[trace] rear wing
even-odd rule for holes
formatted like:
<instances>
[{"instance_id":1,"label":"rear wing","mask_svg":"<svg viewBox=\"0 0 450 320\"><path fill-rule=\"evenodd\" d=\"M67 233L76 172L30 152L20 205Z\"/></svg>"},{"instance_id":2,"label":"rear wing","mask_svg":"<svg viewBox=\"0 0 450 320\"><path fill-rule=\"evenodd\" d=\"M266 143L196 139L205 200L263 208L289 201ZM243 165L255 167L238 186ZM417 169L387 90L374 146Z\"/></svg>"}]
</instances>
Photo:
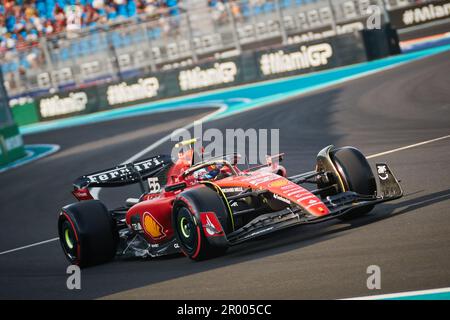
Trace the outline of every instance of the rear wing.
<instances>
[{"instance_id":1,"label":"rear wing","mask_svg":"<svg viewBox=\"0 0 450 320\"><path fill-rule=\"evenodd\" d=\"M134 163L129 163L117 166L116 167L104 170L81 176L74 181L73 185L76 190L86 189L90 187L114 187L127 185L137 183L141 183L148 178L154 176L166 168L172 165L173 163L170 155L161 155L153 157Z\"/></svg>"}]
</instances>

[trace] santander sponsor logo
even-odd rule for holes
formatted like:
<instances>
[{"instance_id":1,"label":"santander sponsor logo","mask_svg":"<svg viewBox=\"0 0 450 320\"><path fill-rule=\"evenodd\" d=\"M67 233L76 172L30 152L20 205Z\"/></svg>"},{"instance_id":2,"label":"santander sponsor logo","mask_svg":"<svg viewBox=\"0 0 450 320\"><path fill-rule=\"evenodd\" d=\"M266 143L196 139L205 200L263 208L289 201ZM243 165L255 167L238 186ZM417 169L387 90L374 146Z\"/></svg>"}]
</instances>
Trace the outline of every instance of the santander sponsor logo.
<instances>
[{"instance_id":1,"label":"santander sponsor logo","mask_svg":"<svg viewBox=\"0 0 450 320\"><path fill-rule=\"evenodd\" d=\"M280 176L270 172L261 172L245 179L244 177L241 181L246 182L254 188L268 190L273 193L275 198L283 198L299 205L313 215L318 216L322 216L328 214L329 212L328 208L324 205L320 199L306 189L296 184L291 181L281 177Z\"/></svg>"}]
</instances>

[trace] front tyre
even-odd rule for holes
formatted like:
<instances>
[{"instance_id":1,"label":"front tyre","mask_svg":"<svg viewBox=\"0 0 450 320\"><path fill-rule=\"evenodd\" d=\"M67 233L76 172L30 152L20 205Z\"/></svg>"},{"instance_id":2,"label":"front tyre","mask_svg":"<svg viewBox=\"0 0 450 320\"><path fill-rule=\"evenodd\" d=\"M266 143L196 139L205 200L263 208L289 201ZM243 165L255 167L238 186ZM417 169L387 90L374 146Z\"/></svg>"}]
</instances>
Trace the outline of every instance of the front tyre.
<instances>
[{"instance_id":1,"label":"front tyre","mask_svg":"<svg viewBox=\"0 0 450 320\"><path fill-rule=\"evenodd\" d=\"M187 206L183 204L178 207L174 213L174 218L176 226L175 231L178 241L181 245L185 254L190 257L197 257L196 251L199 251L201 249L200 242L202 241L201 236L200 227L197 225L193 215Z\"/></svg>"},{"instance_id":2,"label":"front tyre","mask_svg":"<svg viewBox=\"0 0 450 320\"><path fill-rule=\"evenodd\" d=\"M330 152L330 157L333 162L344 185L346 190L355 192L359 194L371 196L376 196L376 190L377 190L375 178L368 162L364 155L357 149L352 147L343 147L335 149ZM349 212L340 217L341 220L348 220L356 218L368 213L372 210L374 206L370 205Z\"/></svg>"},{"instance_id":3,"label":"front tyre","mask_svg":"<svg viewBox=\"0 0 450 320\"><path fill-rule=\"evenodd\" d=\"M105 206L99 200L90 200L76 203L66 206L62 209L58 219L58 232L61 246L66 257L71 264L75 264L81 267L87 267L107 262L113 259L116 253L118 242L118 235L115 222Z\"/></svg>"},{"instance_id":4,"label":"front tyre","mask_svg":"<svg viewBox=\"0 0 450 320\"><path fill-rule=\"evenodd\" d=\"M172 219L175 236L184 254L191 259L196 261L203 260L223 255L229 247L226 234L230 232L232 227L231 217L227 208L219 194L215 191L205 186L190 189L180 194L174 202Z\"/></svg>"}]
</instances>

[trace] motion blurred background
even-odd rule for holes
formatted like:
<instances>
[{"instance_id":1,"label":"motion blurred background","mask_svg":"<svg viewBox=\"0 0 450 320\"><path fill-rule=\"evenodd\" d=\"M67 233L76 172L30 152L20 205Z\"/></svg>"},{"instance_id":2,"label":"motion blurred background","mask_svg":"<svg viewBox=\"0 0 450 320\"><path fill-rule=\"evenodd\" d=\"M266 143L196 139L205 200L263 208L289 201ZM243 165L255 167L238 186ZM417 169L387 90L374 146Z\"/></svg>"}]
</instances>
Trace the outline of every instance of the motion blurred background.
<instances>
[{"instance_id":1,"label":"motion blurred background","mask_svg":"<svg viewBox=\"0 0 450 320\"><path fill-rule=\"evenodd\" d=\"M21 149L22 142L14 123L21 126L83 114L252 82L283 77L361 62L450 42L449 32L450 2L444 0L181 0L3 0L0 5L0 59L3 81L0 126L2 130L3 147L1 165L24 155L23 151L11 152L11 148ZM317 60L317 54L326 54L327 48L309 46L320 45L326 40L332 51L325 64Z\"/></svg>"},{"instance_id":2,"label":"motion blurred background","mask_svg":"<svg viewBox=\"0 0 450 320\"><path fill-rule=\"evenodd\" d=\"M24 156L23 142L17 127L68 117L225 87L327 69L376 59L403 52L418 50L431 46L450 43L450 2L446 0L16 0L3 0L0 4L0 49L1 77L0 126L1 140L0 167Z\"/></svg>"},{"instance_id":3,"label":"motion blurred background","mask_svg":"<svg viewBox=\"0 0 450 320\"><path fill-rule=\"evenodd\" d=\"M367 29L366 19L372 14L368 8L372 5L378 6L382 24L389 23L400 35L400 41L406 42L414 39L448 32L449 2L439 0L279 0L39 0L3 0L0 6L0 60L6 87L13 105L20 104L27 98L33 99L49 93L63 92L155 73L239 55L245 52L297 43L307 43L314 40ZM422 8L428 4L432 5L409 20L405 12Z\"/></svg>"}]
</instances>

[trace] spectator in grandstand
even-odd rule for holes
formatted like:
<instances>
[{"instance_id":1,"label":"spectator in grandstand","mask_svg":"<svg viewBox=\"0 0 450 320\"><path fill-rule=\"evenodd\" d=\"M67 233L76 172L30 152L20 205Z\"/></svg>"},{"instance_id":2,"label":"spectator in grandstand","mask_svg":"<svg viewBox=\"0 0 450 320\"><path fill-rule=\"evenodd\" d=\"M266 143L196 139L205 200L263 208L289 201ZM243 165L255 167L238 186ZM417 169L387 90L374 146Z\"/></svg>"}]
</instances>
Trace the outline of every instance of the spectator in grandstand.
<instances>
[{"instance_id":1,"label":"spectator in grandstand","mask_svg":"<svg viewBox=\"0 0 450 320\"><path fill-rule=\"evenodd\" d=\"M48 19L45 23L45 29L44 27L45 32L45 35L50 35L54 33L54 30L53 23L49 20Z\"/></svg>"},{"instance_id":2,"label":"spectator in grandstand","mask_svg":"<svg viewBox=\"0 0 450 320\"><path fill-rule=\"evenodd\" d=\"M220 24L221 24L227 21L227 13L225 5L222 0L208 0L208 4L211 9L212 7L212 17L214 21Z\"/></svg>"},{"instance_id":3,"label":"spectator in grandstand","mask_svg":"<svg viewBox=\"0 0 450 320\"><path fill-rule=\"evenodd\" d=\"M92 4L87 4L85 7L83 17L84 17L83 21L83 25L88 27L96 25L100 18L100 14L99 14L98 10L96 10Z\"/></svg>"},{"instance_id":4,"label":"spectator in grandstand","mask_svg":"<svg viewBox=\"0 0 450 320\"><path fill-rule=\"evenodd\" d=\"M66 28L68 32L78 31L82 28L82 23L83 9L79 1L77 1L75 5L70 5L65 7L66 24Z\"/></svg>"},{"instance_id":5,"label":"spectator in grandstand","mask_svg":"<svg viewBox=\"0 0 450 320\"><path fill-rule=\"evenodd\" d=\"M92 7L97 10L103 10L103 9L105 5L104 0L93 0L92 3Z\"/></svg>"},{"instance_id":6,"label":"spectator in grandstand","mask_svg":"<svg viewBox=\"0 0 450 320\"><path fill-rule=\"evenodd\" d=\"M7 49L14 49L16 45L16 41L17 37L15 34L7 33L6 33L3 40L2 45L3 46Z\"/></svg>"},{"instance_id":7,"label":"spectator in grandstand","mask_svg":"<svg viewBox=\"0 0 450 320\"><path fill-rule=\"evenodd\" d=\"M138 14L146 14L146 15L151 17L157 15L159 11L159 4L157 0L138 0L137 3L137 10Z\"/></svg>"},{"instance_id":8,"label":"spectator in grandstand","mask_svg":"<svg viewBox=\"0 0 450 320\"><path fill-rule=\"evenodd\" d=\"M164 17L162 23L167 33L175 31L179 25L179 19L173 18L180 15L179 0L56 0L52 1L42 0L5 0L0 3L0 50L21 49L38 41L40 37L68 31L68 34L75 34L84 27L99 25L142 14L149 18Z\"/></svg>"},{"instance_id":9,"label":"spectator in grandstand","mask_svg":"<svg viewBox=\"0 0 450 320\"><path fill-rule=\"evenodd\" d=\"M3 13L0 12L0 43L3 43L5 36L8 33L7 30L5 23L5 18L3 14ZM3 45L0 46L3 47Z\"/></svg>"},{"instance_id":10,"label":"spectator in grandstand","mask_svg":"<svg viewBox=\"0 0 450 320\"><path fill-rule=\"evenodd\" d=\"M54 26L54 31L57 33L59 33L65 30L66 24L66 18L64 10L58 4L55 6L54 13L54 17L55 21Z\"/></svg>"},{"instance_id":11,"label":"spectator in grandstand","mask_svg":"<svg viewBox=\"0 0 450 320\"><path fill-rule=\"evenodd\" d=\"M113 4L111 5L110 3L109 7L112 11L113 13L115 10L115 15L108 17L108 20L112 20L117 18L122 19L128 16L126 2L126 0L113 0Z\"/></svg>"},{"instance_id":12,"label":"spectator in grandstand","mask_svg":"<svg viewBox=\"0 0 450 320\"><path fill-rule=\"evenodd\" d=\"M236 21L240 22L244 19L243 18L241 11L241 8L237 0L233 0L229 2L230 4L230 9L232 14Z\"/></svg>"}]
</instances>

